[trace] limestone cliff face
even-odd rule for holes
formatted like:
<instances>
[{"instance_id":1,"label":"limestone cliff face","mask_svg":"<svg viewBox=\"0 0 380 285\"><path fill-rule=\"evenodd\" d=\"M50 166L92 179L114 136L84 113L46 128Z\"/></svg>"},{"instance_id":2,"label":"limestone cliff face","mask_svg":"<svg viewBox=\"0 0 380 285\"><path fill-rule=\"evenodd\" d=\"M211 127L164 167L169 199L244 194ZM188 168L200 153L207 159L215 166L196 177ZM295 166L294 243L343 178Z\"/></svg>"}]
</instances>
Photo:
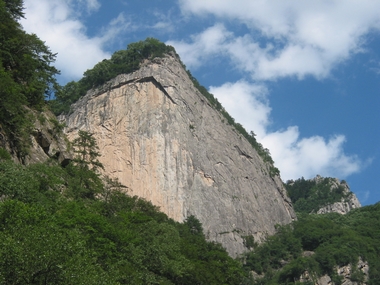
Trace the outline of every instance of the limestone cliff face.
<instances>
[{"instance_id":1,"label":"limestone cliff face","mask_svg":"<svg viewBox=\"0 0 380 285\"><path fill-rule=\"evenodd\" d=\"M271 177L267 166L247 141L232 127L225 122L221 114L213 109L194 86L177 57L173 54L145 62L137 72L118 76L100 88L90 91L79 101L72 106L73 113L64 118L67 126L65 131L71 141L80 129L93 133L101 152L100 161L104 164L106 174L119 180L123 184L128 187L128 193L145 198L161 208L168 216L178 221L182 221L193 214L202 222L206 236L211 240L221 242L233 257L246 250L243 241L244 236L253 235L256 241L260 241L264 235L274 233L276 224L288 224L296 218L290 201L279 177Z\"/></svg>"}]
</instances>

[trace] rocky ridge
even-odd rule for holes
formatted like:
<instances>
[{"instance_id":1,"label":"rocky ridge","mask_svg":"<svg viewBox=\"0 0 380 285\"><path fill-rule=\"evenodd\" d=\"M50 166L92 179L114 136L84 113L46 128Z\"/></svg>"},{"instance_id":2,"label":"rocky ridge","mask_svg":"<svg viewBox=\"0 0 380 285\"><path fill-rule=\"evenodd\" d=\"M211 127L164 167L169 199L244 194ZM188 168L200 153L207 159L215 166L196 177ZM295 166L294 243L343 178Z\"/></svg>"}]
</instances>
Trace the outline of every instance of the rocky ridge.
<instances>
[{"instance_id":1,"label":"rocky ridge","mask_svg":"<svg viewBox=\"0 0 380 285\"><path fill-rule=\"evenodd\" d=\"M208 239L222 243L231 255L235 256L245 251L244 240L246 236L253 236L257 242L268 234L274 234L276 224L286 224L297 218L279 176L270 176L270 166L261 158L244 137L224 121L223 116L210 105L206 99L194 86L177 56L173 52L164 57L144 62L138 71L118 76L101 87L90 91L76 103L72 105L72 113L62 119L67 125L65 132L70 140L75 138L79 130L85 130L93 134L97 141L101 155L100 160L104 165L106 174L117 179L128 188L129 194L145 198L161 208L169 217L177 221L182 221L194 214L203 224L204 231Z\"/></svg>"},{"instance_id":2,"label":"rocky ridge","mask_svg":"<svg viewBox=\"0 0 380 285\"><path fill-rule=\"evenodd\" d=\"M317 214L322 214L334 212L341 214L346 214L353 209L362 207L358 199L354 193L350 190L349 186L345 181L341 181L336 178L330 178L331 191L339 187L343 187L343 196L341 201L333 203L334 204L329 204L321 208L317 212ZM318 183L324 179L320 176L316 176L313 180L314 180Z\"/></svg>"}]
</instances>

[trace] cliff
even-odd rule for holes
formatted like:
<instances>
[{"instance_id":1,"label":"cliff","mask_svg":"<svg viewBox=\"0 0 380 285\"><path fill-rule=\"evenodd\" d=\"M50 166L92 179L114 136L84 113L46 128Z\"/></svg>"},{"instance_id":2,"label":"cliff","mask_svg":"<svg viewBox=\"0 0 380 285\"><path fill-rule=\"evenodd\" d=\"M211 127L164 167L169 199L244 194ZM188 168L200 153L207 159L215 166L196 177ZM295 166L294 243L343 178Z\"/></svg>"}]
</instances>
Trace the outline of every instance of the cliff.
<instances>
[{"instance_id":1,"label":"cliff","mask_svg":"<svg viewBox=\"0 0 380 285\"><path fill-rule=\"evenodd\" d=\"M194 86L176 55L172 53L163 57L144 62L136 72L120 75L99 88L91 90L79 101L72 105L72 113L62 118L67 125L65 132L70 140L75 138L79 130L84 130L94 134L101 152L100 160L104 165L106 174L117 179L126 186L130 195L137 195L151 201L170 217L177 221L181 221L194 214L201 222L208 239L222 243L231 255L235 256L245 251L244 240L246 236L253 236L257 242L267 235L275 233L275 224L287 224L296 218L293 209L280 178L269 174L270 168L242 135L224 121L223 116L211 106L205 98Z\"/></svg>"}]
</instances>

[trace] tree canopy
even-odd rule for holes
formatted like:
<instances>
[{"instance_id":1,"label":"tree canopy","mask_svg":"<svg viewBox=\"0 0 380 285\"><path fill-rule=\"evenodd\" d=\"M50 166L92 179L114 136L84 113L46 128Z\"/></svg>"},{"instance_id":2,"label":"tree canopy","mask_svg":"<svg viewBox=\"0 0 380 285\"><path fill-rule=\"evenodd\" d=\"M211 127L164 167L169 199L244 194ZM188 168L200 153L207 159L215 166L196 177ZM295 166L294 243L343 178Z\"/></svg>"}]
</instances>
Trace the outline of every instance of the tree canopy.
<instances>
[{"instance_id":1,"label":"tree canopy","mask_svg":"<svg viewBox=\"0 0 380 285\"><path fill-rule=\"evenodd\" d=\"M115 52L110 59L105 59L97 64L91 69L85 71L82 78L78 82L72 81L68 83L58 92L56 94L55 100L50 100L51 108L56 115L69 112L70 110L70 105L76 102L81 97L85 95L88 90L98 87L120 74L129 73L135 71L140 67L140 63L145 59L151 59L157 57L161 57L166 53L174 51L174 48L166 45L158 40L153 38L148 38L143 41L129 44L126 49Z\"/></svg>"},{"instance_id":2,"label":"tree canopy","mask_svg":"<svg viewBox=\"0 0 380 285\"><path fill-rule=\"evenodd\" d=\"M0 0L0 125L2 129L6 134L21 156L26 152L30 125L30 121L27 115L26 107L30 107L34 109L40 109L44 106L45 98L50 96L53 91L58 89L58 85L54 76L60 72L51 64L55 61L55 56L44 43L34 34L29 34L24 31L18 21L24 16L23 11L23 0Z\"/></svg>"},{"instance_id":3,"label":"tree canopy","mask_svg":"<svg viewBox=\"0 0 380 285\"><path fill-rule=\"evenodd\" d=\"M252 284L299 284L300 277L306 270L314 278L327 274L331 276L335 284L341 284L342 280L336 273L335 267L352 264L351 281L364 282L364 273L356 267L360 258L369 264L369 279L366 284L379 284L380 278L380 266L378 259L380 252L380 203L356 209L345 215L340 215L335 213L322 215L314 215L302 214L297 221L290 225L279 227L276 234L267 238L266 242L258 246L245 257L245 266L247 270L252 270L264 276L255 280ZM303 254L306 250L310 255Z\"/></svg>"}]
</instances>

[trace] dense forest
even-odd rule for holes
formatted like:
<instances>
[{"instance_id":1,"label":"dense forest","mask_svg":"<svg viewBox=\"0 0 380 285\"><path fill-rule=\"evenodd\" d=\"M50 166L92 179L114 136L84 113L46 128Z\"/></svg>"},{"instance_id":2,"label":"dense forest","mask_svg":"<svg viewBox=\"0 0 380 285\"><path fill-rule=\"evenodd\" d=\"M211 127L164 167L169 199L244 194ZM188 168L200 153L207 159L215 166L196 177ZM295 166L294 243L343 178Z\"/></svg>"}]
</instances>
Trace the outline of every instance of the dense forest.
<instances>
[{"instance_id":1,"label":"dense forest","mask_svg":"<svg viewBox=\"0 0 380 285\"><path fill-rule=\"evenodd\" d=\"M360 258L369 264L369 279L366 284L380 284L380 265L379 261L380 249L380 204L355 209L345 215L333 213L321 215L300 214L297 221L290 225L278 228L277 232L274 236L268 237L265 243L259 245L255 245L254 250L247 254L244 266L247 270L252 270L259 274L264 274L252 284L298 284L301 275L306 271L314 274L314 279L327 273L335 284L341 284L342 279L335 270L336 266L353 265L351 276L351 281L362 282L366 279L363 272L355 267ZM315 284L311 280L309 284Z\"/></svg>"},{"instance_id":2,"label":"dense forest","mask_svg":"<svg viewBox=\"0 0 380 285\"><path fill-rule=\"evenodd\" d=\"M278 227L275 235L267 237L266 241L259 245L253 241L250 245L252 250L244 256L244 268L257 274L252 284L315 284L316 279L324 275L330 276L335 285L343 284L343 277L338 275L336 269L350 264L352 267L350 279L355 282L370 284L380 284L380 265L379 261L380 251L380 203L352 210L346 216L335 213L317 215L316 213L320 207L340 201L349 199L353 192L345 191L346 182L336 183L336 179L319 177L308 180L301 178L294 181L288 181L285 186L292 201L297 214L298 220L289 225ZM367 262L369 267L369 276L365 275L363 271L358 269L357 265L359 261ZM300 283L300 278L307 271L310 279Z\"/></svg>"},{"instance_id":3,"label":"dense forest","mask_svg":"<svg viewBox=\"0 0 380 285\"><path fill-rule=\"evenodd\" d=\"M82 132L71 145L75 158L64 168L53 159L43 163L25 166L14 162L4 144L5 137L15 155L21 160L28 152L32 127L31 110L38 112L50 109L57 114L70 111L70 105L84 95L88 89L100 86L118 74L137 70L142 60L164 55L175 50L152 38L131 45L85 72L81 80L62 86L57 85L55 77L59 72L53 65L56 56L37 36L25 33L18 21L23 15L23 0L0 0L0 140L0 265L0 284L299 284L301 275L308 270L312 279L302 284L314 284L314 279L325 274L330 276L335 284L340 284L343 278L336 274L336 266L355 265L361 259L369 264L369 284L380 284L380 204L355 209L346 215L332 214L321 215L309 214L322 205L342 199L342 189L338 187L335 192L328 191L327 183L315 184L301 179L286 186L297 210L298 220L290 225L278 227L275 235L267 237L265 242L259 244L251 237L246 237L245 243L248 253L233 260L221 245L206 240L201 223L192 215L182 223L171 220L156 207L145 200L127 195L129 190L116 181L100 175L102 166L98 159L97 145L90 133ZM243 127L232 119L218 101L188 72L190 78L198 89L209 101L258 151L266 162L273 164L269 151L256 141L254 133L248 134ZM361 282L366 278L362 271L353 269L350 280ZM278 174L278 170L272 166L272 175Z\"/></svg>"}]
</instances>

